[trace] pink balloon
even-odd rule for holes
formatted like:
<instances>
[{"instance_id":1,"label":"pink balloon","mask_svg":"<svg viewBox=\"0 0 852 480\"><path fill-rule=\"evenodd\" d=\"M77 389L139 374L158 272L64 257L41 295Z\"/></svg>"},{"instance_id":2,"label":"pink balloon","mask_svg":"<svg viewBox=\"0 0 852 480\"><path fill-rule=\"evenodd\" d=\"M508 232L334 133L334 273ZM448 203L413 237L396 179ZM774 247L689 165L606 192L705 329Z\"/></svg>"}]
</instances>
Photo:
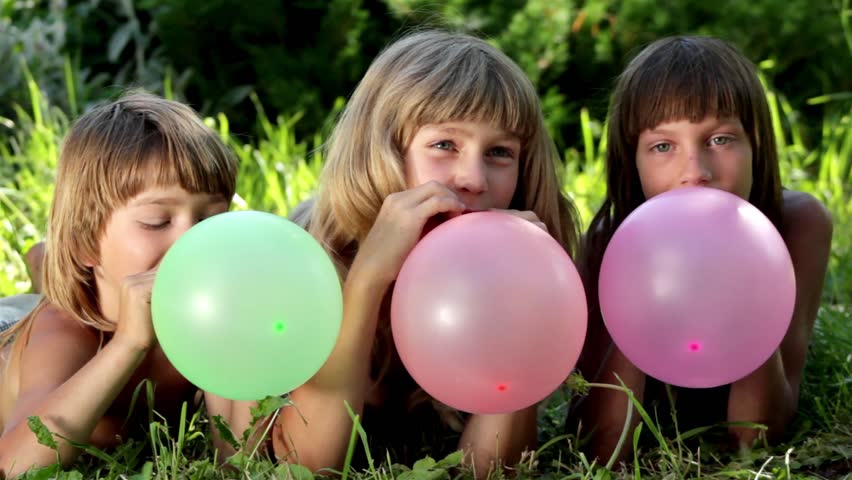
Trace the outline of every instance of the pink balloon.
<instances>
[{"instance_id":1,"label":"pink balloon","mask_svg":"<svg viewBox=\"0 0 852 480\"><path fill-rule=\"evenodd\" d=\"M646 373L665 382L683 387L706 388L731 383L751 373L764 363L778 347L790 324L795 300L795 276L790 256L783 240L773 225L756 207L734 195L715 188L690 187L673 190L649 199L628 216L615 233L603 257L599 280L600 305L605 323L616 345L633 364Z\"/></svg>"},{"instance_id":2,"label":"pink balloon","mask_svg":"<svg viewBox=\"0 0 852 480\"><path fill-rule=\"evenodd\" d=\"M568 376L576 363L585 338L587 319L585 295L579 275L570 258L552 237L528 221L504 213L479 212L467 214L445 222L426 235L411 252L399 274L393 294L391 312L393 338L402 361L415 381L430 395L447 405L466 412L488 414L513 412L531 406L553 392Z\"/></svg>"}]
</instances>

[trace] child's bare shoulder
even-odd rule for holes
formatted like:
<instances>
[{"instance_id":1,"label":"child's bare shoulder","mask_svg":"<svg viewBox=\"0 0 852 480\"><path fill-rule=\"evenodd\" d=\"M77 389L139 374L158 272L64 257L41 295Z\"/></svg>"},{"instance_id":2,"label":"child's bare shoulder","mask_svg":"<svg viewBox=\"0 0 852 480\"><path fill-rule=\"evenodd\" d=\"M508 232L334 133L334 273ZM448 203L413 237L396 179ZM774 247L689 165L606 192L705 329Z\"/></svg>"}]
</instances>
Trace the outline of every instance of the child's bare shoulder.
<instances>
[{"instance_id":1,"label":"child's bare shoulder","mask_svg":"<svg viewBox=\"0 0 852 480\"><path fill-rule=\"evenodd\" d=\"M833 224L831 214L824 204L809 193L792 190L783 190L783 203L782 212L784 224L789 228L795 229L804 228L812 229L816 228L821 233L831 229Z\"/></svg>"},{"instance_id":2,"label":"child's bare shoulder","mask_svg":"<svg viewBox=\"0 0 852 480\"><path fill-rule=\"evenodd\" d=\"M63 351L65 345L72 346L81 354L94 355L101 343L100 335L94 329L81 324L65 311L53 305L48 303L35 314L32 327L27 344L28 348L33 347L42 347L59 348Z\"/></svg>"},{"instance_id":3,"label":"child's bare shoulder","mask_svg":"<svg viewBox=\"0 0 852 480\"><path fill-rule=\"evenodd\" d=\"M813 246L830 244L833 227L833 223L831 215L827 208L817 199L808 193L792 190L784 190L782 211L783 221L783 235L787 245L801 243Z\"/></svg>"}]
</instances>

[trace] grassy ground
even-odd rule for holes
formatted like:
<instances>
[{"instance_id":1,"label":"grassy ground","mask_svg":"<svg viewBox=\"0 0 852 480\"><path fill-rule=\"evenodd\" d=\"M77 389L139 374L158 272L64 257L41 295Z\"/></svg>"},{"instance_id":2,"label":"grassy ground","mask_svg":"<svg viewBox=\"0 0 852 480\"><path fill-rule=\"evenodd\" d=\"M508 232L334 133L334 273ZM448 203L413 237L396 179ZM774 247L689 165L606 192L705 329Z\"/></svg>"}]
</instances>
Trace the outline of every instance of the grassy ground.
<instances>
[{"instance_id":1,"label":"grassy ground","mask_svg":"<svg viewBox=\"0 0 852 480\"><path fill-rule=\"evenodd\" d=\"M777 478L852 478L852 301L852 198L852 113L849 102L815 99L814 103L826 102L822 139L816 143L804 141L793 109L770 91L769 97L777 127L784 179L787 187L809 191L827 204L835 218L835 233L829 272L813 338L797 417L785 442L776 446L759 445L748 453L726 451L711 440L724 430L721 425L671 436L653 435L655 446L642 448L634 463L620 466L592 464L578 451L578 435L564 435L562 424L571 395L568 387L557 392L541 407L540 447L505 476L590 479L625 478ZM31 82L32 105L19 106L15 120L0 119L0 283L0 296L23 292L31 288L21 254L42 237L52 188L58 143L68 126L66 114L49 107ZM27 474L27 478L312 478L312 474L298 466L274 466L262 452L242 451L231 463L234 469L218 470L208 439L209 423L201 411L188 410L179 425L166 425L155 416L146 438L132 439L114 451L100 452L90 448L70 471L60 472L54 466ZM259 101L255 98L263 134L251 141L231 136L225 116L206 120L228 140L243 161L234 209L252 208L283 214L312 192L323 159L315 151L322 138L296 139L291 125L299 118L266 119ZM587 223L604 192L601 125L583 112L583 145L565 151L564 190L572 195ZM374 467L366 471L342 471L343 478L435 479L468 475L472 472L457 468L458 454L444 459L425 459L408 466L395 465L383 452L371 452ZM659 424L648 415L643 417L642 431L657 432ZM35 422L31 425L48 444L53 437ZM278 404L271 398L257 413L270 413ZM364 431L355 427L351 442L366 441ZM629 432L625 441L634 441L639 437Z\"/></svg>"}]
</instances>

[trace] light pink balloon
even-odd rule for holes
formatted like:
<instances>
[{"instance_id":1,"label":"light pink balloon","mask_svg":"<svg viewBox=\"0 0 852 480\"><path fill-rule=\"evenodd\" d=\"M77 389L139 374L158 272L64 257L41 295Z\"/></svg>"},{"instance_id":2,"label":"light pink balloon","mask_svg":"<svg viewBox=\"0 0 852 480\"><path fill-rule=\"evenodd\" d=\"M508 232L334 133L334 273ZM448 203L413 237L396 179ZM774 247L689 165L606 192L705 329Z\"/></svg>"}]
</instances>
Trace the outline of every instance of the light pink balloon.
<instances>
[{"instance_id":1,"label":"light pink balloon","mask_svg":"<svg viewBox=\"0 0 852 480\"><path fill-rule=\"evenodd\" d=\"M580 278L570 258L552 237L528 221L504 213L479 212L463 215L441 224L420 241L408 257L398 277L393 294L391 313L393 337L402 361L416 382L430 395L453 408L472 413L492 414L516 411L535 404L555 390L571 372L579 356L586 334L587 314L585 295Z\"/></svg>"},{"instance_id":2,"label":"light pink balloon","mask_svg":"<svg viewBox=\"0 0 852 480\"><path fill-rule=\"evenodd\" d=\"M734 195L714 188L688 187L667 192L649 199L628 216L615 233L603 257L599 280L600 305L605 323L615 343L628 359L644 372L664 382L684 387L705 388L731 383L748 375L765 362L778 347L790 324L795 300L795 278L792 263L783 239L773 225L756 207Z\"/></svg>"}]
</instances>

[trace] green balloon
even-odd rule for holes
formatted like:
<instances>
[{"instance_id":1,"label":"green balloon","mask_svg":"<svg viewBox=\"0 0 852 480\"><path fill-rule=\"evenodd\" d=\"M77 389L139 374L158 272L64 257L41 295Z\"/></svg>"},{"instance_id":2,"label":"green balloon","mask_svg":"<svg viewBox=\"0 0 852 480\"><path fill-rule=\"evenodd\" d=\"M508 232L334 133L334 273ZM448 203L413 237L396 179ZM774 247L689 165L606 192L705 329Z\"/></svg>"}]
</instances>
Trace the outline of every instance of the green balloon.
<instances>
[{"instance_id":1,"label":"green balloon","mask_svg":"<svg viewBox=\"0 0 852 480\"><path fill-rule=\"evenodd\" d=\"M335 268L322 247L298 225L278 216L262 212L245 211L220 214L199 223L179 238L162 259L153 287L151 305L154 330L164 353L182 375L200 388L226 398L241 400L254 400L291 391L308 380L321 368L334 347L342 321L342 291Z\"/></svg>"}]
</instances>

